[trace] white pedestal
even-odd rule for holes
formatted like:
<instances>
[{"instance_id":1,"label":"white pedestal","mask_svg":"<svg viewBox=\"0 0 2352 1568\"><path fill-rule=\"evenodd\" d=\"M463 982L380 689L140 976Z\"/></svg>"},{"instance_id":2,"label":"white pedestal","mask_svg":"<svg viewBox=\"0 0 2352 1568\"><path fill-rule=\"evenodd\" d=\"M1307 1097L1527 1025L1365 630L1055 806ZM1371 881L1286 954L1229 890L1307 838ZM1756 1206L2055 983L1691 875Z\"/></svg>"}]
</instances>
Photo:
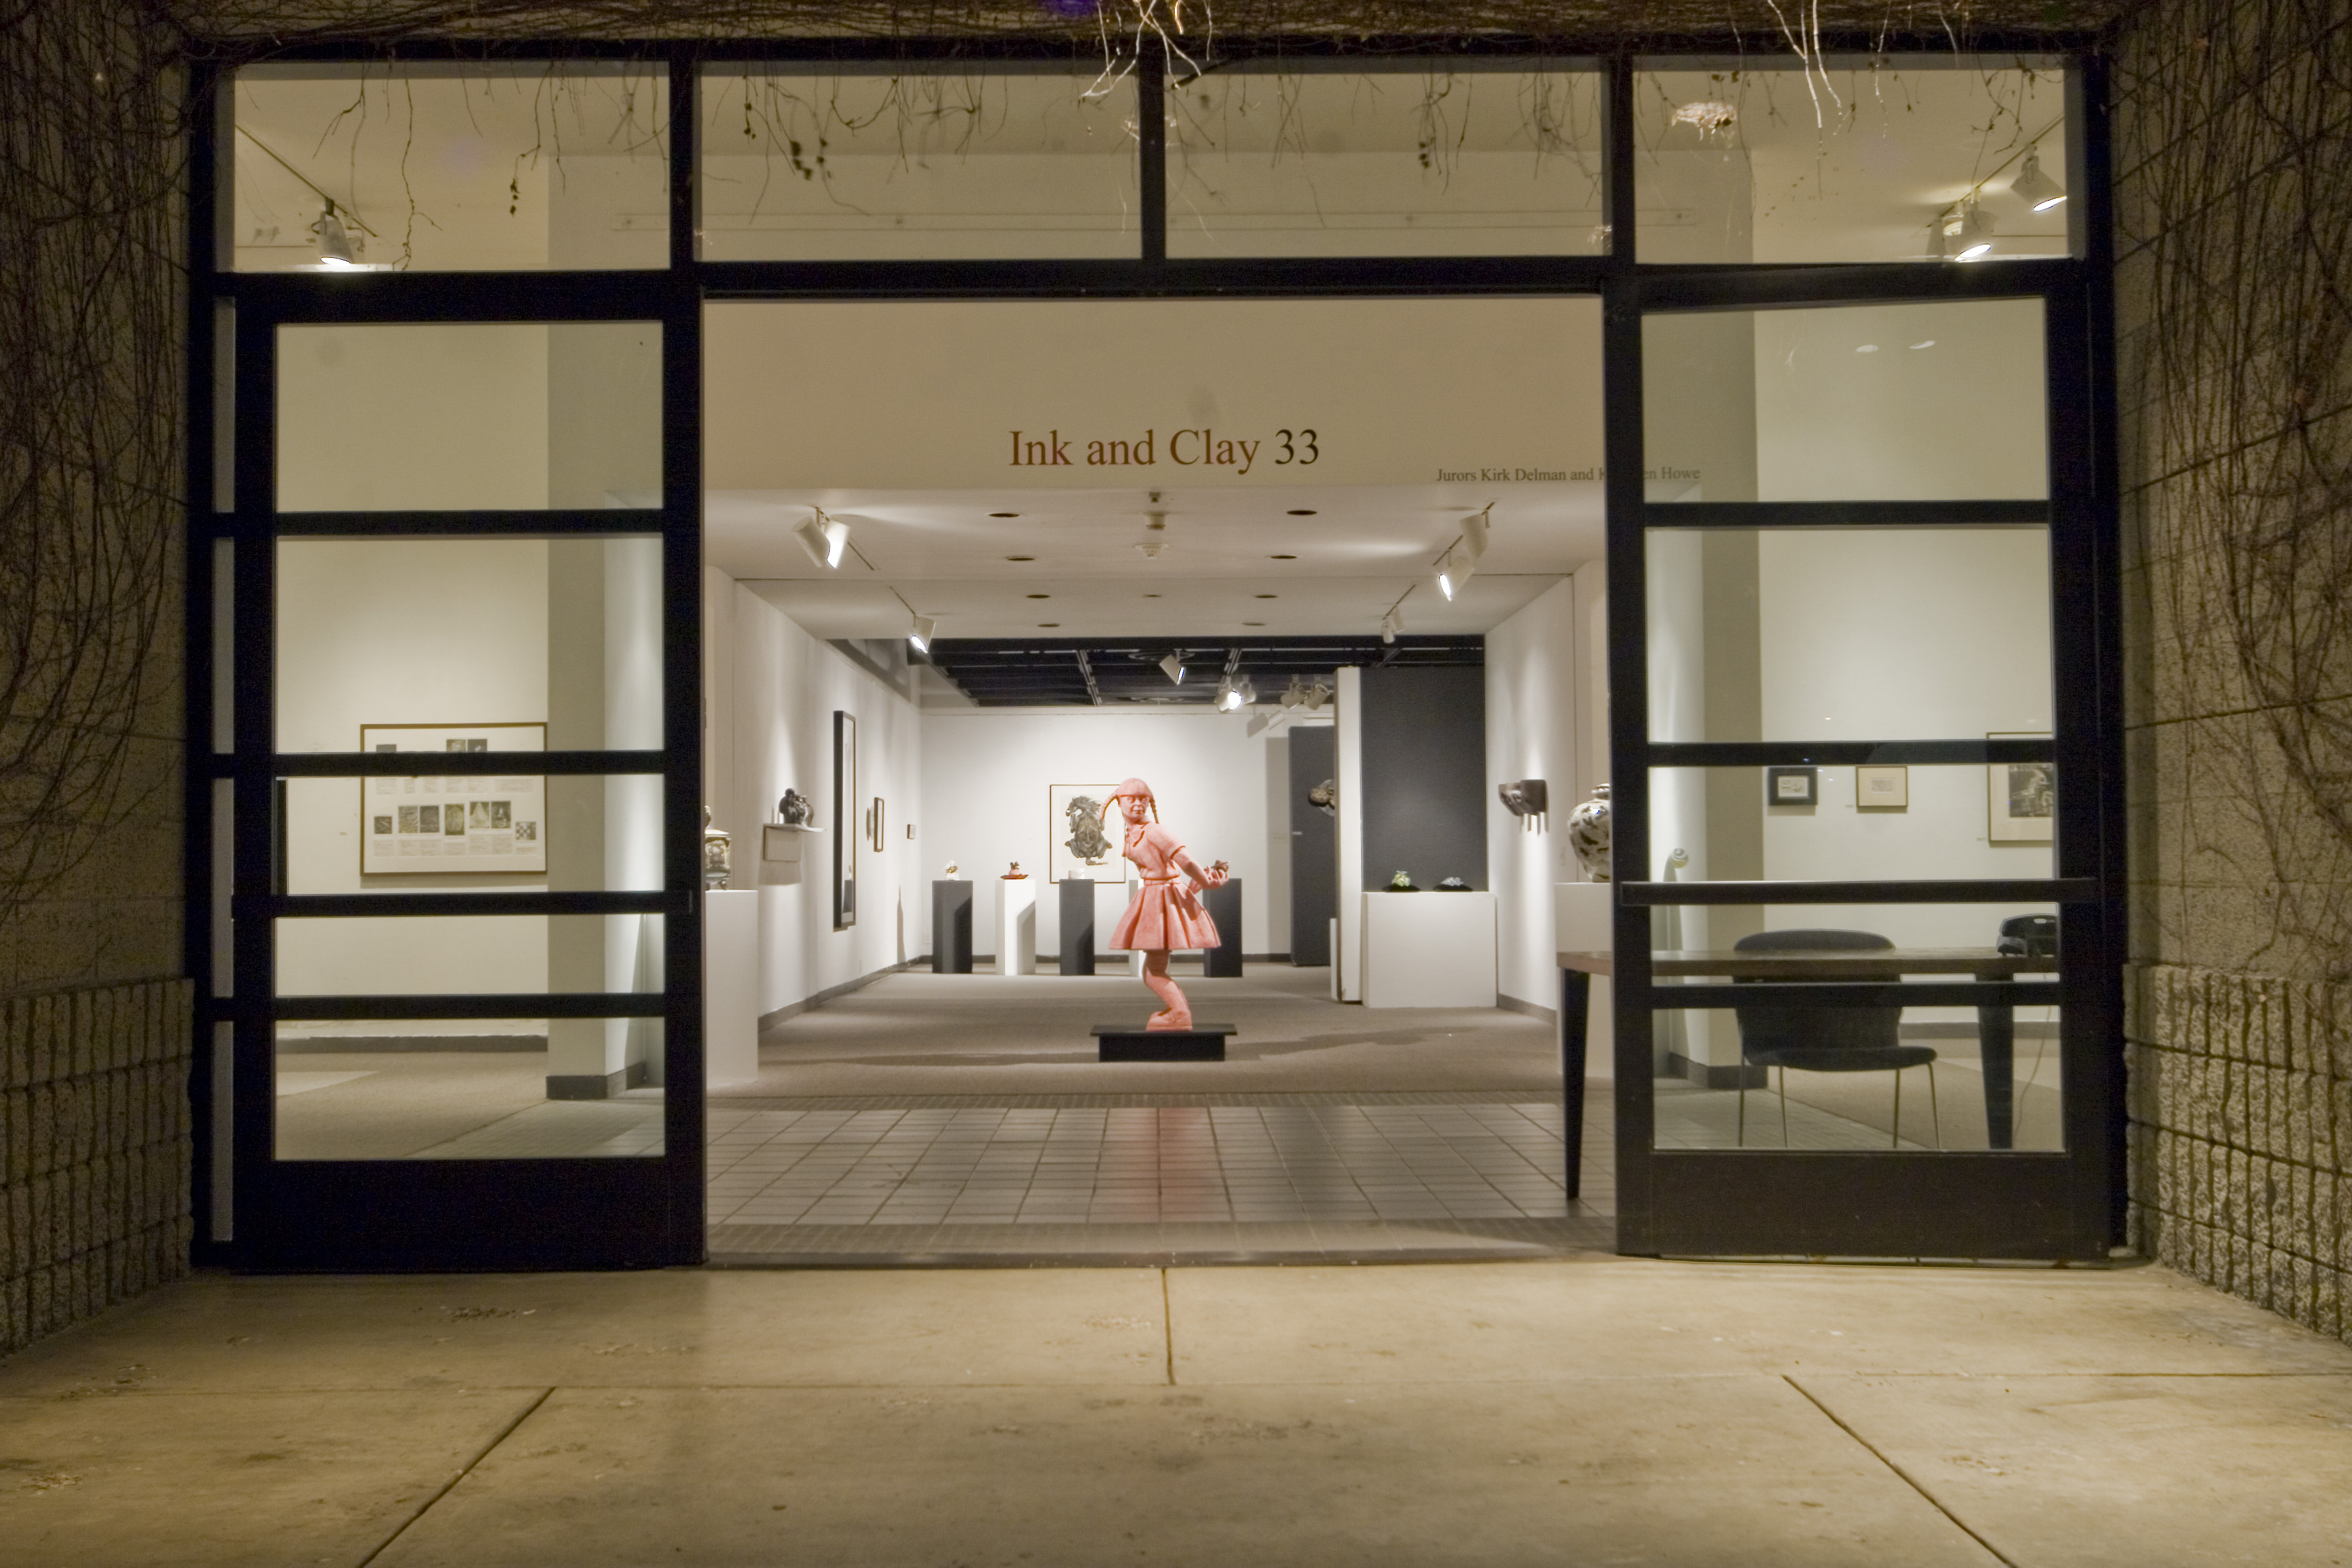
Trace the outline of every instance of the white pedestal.
<instances>
[{"instance_id":1,"label":"white pedestal","mask_svg":"<svg viewBox=\"0 0 2352 1568\"><path fill-rule=\"evenodd\" d=\"M1497 994L1496 899L1491 892L1362 893L1362 1005L1374 1007L1492 1007Z\"/></svg>"},{"instance_id":2,"label":"white pedestal","mask_svg":"<svg viewBox=\"0 0 2352 1568\"><path fill-rule=\"evenodd\" d=\"M1034 974L1036 971L1037 932L1036 900L1039 879L1034 877L1016 879L996 879L996 927L997 973L1002 975Z\"/></svg>"},{"instance_id":3,"label":"white pedestal","mask_svg":"<svg viewBox=\"0 0 2352 1568\"><path fill-rule=\"evenodd\" d=\"M758 1077L759 960L759 892L747 889L704 892L705 1031L705 1068L707 1082L713 1086L753 1081Z\"/></svg>"}]
</instances>

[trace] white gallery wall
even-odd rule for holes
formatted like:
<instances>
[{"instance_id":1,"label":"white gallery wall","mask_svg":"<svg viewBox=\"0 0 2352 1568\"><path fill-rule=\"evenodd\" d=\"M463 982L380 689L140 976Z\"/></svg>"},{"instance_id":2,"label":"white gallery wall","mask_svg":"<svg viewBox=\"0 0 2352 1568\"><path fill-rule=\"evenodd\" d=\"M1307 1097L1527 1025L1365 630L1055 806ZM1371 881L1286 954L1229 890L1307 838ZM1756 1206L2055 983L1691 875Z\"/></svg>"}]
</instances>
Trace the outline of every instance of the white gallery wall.
<instances>
[{"instance_id":1,"label":"white gallery wall","mask_svg":"<svg viewBox=\"0 0 2352 1568\"><path fill-rule=\"evenodd\" d=\"M905 697L720 571L705 567L705 751L709 805L715 824L730 834L735 873L731 887L760 889L760 1012L767 1016L864 979L928 951L929 828L916 807L923 790L921 715ZM859 847L857 922L836 931L832 920L832 856L837 833L858 830L874 798L885 801L886 837L878 853L868 841ZM763 863L760 830L789 786L812 800L819 832L798 836L803 858L796 867ZM857 721L858 799L845 823L833 797L834 713L849 711Z\"/></svg>"},{"instance_id":2,"label":"white gallery wall","mask_svg":"<svg viewBox=\"0 0 2352 1568\"><path fill-rule=\"evenodd\" d=\"M1539 1008L1556 1008L1558 991L1552 885L1581 878L1565 830L1565 816L1584 796L1580 791L1591 770L1582 738L1591 700L1584 659L1579 582L1563 580L1486 637L1486 810L1489 879L1498 904L1498 991L1503 997ZM1490 787L1496 783L1533 778L1547 782L1551 821L1548 829L1534 828L1510 814Z\"/></svg>"},{"instance_id":3,"label":"white gallery wall","mask_svg":"<svg viewBox=\"0 0 2352 1568\"><path fill-rule=\"evenodd\" d=\"M1053 784L1114 784L1134 775L1152 785L1164 820L1204 867L1222 858L1243 882L1243 950L1251 954L1288 949L1289 890L1288 752L1282 729L1254 731L1252 716L1203 710L1067 709L935 710L923 716L921 874L926 886L952 859L974 883L973 947L976 952L998 952L992 883L1015 859L1032 875L1048 875L1051 845L1068 833L1051 814L1048 790ZM1097 951L1107 952L1112 923L1128 900L1123 880L1097 885ZM1059 951L1058 895L1049 885L1039 887L1037 945L1049 957Z\"/></svg>"}]
</instances>

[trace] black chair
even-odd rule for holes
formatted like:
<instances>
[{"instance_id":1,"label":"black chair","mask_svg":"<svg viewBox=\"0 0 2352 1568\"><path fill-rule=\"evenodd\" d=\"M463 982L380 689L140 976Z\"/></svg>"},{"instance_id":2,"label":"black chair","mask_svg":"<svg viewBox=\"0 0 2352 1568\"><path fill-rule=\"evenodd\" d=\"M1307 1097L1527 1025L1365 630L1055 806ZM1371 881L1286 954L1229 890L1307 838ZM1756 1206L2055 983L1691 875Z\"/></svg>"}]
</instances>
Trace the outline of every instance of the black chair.
<instances>
[{"instance_id":1,"label":"black chair","mask_svg":"<svg viewBox=\"0 0 2352 1568\"><path fill-rule=\"evenodd\" d=\"M1894 1071L1894 1147L1899 1147L1901 1074L1907 1068L1927 1066L1936 1143L1940 1149L1940 1121L1932 1067L1937 1054L1929 1047L1899 1043L1900 1007L1794 1007L1740 1005L1734 1009L1739 1028L1743 1063L1778 1069L1784 1148L1789 1142L1785 1073L1790 1069L1821 1072ZM1864 952L1893 949L1891 941L1874 933L1837 930L1783 930L1751 934L1734 943L1738 952ZM1885 971L1840 975L1841 980L1898 982L1901 972L1891 966ZM1744 1146L1746 1079L1741 1073L1738 1141ZM1738 984L1772 984L1749 976Z\"/></svg>"}]
</instances>

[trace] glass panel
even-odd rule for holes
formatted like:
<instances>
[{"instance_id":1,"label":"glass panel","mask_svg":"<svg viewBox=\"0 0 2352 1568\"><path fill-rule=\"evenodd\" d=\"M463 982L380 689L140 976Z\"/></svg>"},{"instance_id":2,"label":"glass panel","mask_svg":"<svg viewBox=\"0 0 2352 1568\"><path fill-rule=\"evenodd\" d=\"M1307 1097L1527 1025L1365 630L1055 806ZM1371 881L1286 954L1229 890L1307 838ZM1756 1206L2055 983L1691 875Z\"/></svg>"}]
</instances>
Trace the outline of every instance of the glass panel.
<instances>
[{"instance_id":1,"label":"glass panel","mask_svg":"<svg viewBox=\"0 0 2352 1568\"><path fill-rule=\"evenodd\" d=\"M1133 82L1058 71L1011 74L949 68L880 75L780 67L703 76L699 251L705 260L951 259L1039 258L1134 258L1140 254Z\"/></svg>"},{"instance_id":2,"label":"glass panel","mask_svg":"<svg viewBox=\"0 0 2352 1568\"><path fill-rule=\"evenodd\" d=\"M664 780L658 775L540 775L528 771L528 757L517 757L514 773L507 775L289 779L284 781L286 891L297 895L458 891L658 890L663 885L661 831ZM371 736L404 731L372 729Z\"/></svg>"},{"instance_id":3,"label":"glass panel","mask_svg":"<svg viewBox=\"0 0 2352 1568\"><path fill-rule=\"evenodd\" d=\"M1593 255L1608 249L1601 195L1603 80L1597 72L1451 70L1416 72L1222 72L1170 89L1168 252L1171 257Z\"/></svg>"},{"instance_id":4,"label":"glass panel","mask_svg":"<svg viewBox=\"0 0 2352 1568\"><path fill-rule=\"evenodd\" d=\"M664 1153L663 1021L655 1017L583 1019L456 1019L278 1023L275 1056L275 1157L280 1161L656 1157Z\"/></svg>"},{"instance_id":5,"label":"glass panel","mask_svg":"<svg viewBox=\"0 0 2352 1568\"><path fill-rule=\"evenodd\" d=\"M1747 1149L2055 1152L2064 1149L2059 1008L2035 1005L2012 1009L2006 1046L1968 1009L1757 1008L1660 1012L1654 1016L1658 1064L1654 1103L1654 1139L1657 1149Z\"/></svg>"},{"instance_id":6,"label":"glass panel","mask_svg":"<svg viewBox=\"0 0 2352 1568\"><path fill-rule=\"evenodd\" d=\"M1654 502L1859 500L2039 500L2049 495L2042 309L2037 299L1648 315L1643 320L1646 498Z\"/></svg>"},{"instance_id":7,"label":"glass panel","mask_svg":"<svg viewBox=\"0 0 2352 1568\"><path fill-rule=\"evenodd\" d=\"M656 268L667 266L667 78L663 67L635 62L467 66L376 62L257 66L237 72L235 115L233 269L242 271L401 269L423 271Z\"/></svg>"},{"instance_id":8,"label":"glass panel","mask_svg":"<svg viewBox=\"0 0 2352 1568\"><path fill-rule=\"evenodd\" d=\"M2051 731L2053 686L2047 531L2038 527L1895 527L1746 530L1651 529L1646 535L1650 737L1660 742L1966 739Z\"/></svg>"},{"instance_id":9,"label":"glass panel","mask_svg":"<svg viewBox=\"0 0 2352 1568\"><path fill-rule=\"evenodd\" d=\"M1675 880L1897 880L2051 878L2056 874L2053 840L2055 769L2049 762L1980 765L1822 765L1653 769L1649 777L1656 874Z\"/></svg>"},{"instance_id":10,"label":"glass panel","mask_svg":"<svg viewBox=\"0 0 2352 1568\"><path fill-rule=\"evenodd\" d=\"M1685 69L1637 75L1634 90L1639 258L1645 263L1973 261L2078 253L2077 204L2067 200L2066 72L2012 61L1981 61L1972 68L1876 65L1821 69Z\"/></svg>"},{"instance_id":11,"label":"glass panel","mask_svg":"<svg viewBox=\"0 0 2352 1568\"><path fill-rule=\"evenodd\" d=\"M281 512L644 508L660 505L662 477L661 334L658 321L287 325L278 328L277 507Z\"/></svg>"},{"instance_id":12,"label":"glass panel","mask_svg":"<svg viewBox=\"0 0 2352 1568\"><path fill-rule=\"evenodd\" d=\"M660 539L650 535L606 538L285 539L278 547L277 744L282 752L659 749L663 743ZM356 784L320 780L344 811L356 811Z\"/></svg>"},{"instance_id":13,"label":"glass panel","mask_svg":"<svg viewBox=\"0 0 2352 1568\"><path fill-rule=\"evenodd\" d=\"M654 993L663 989L663 917L655 913L617 915L404 916L285 919L276 927L277 990L280 996L391 995L518 995L604 992Z\"/></svg>"}]
</instances>

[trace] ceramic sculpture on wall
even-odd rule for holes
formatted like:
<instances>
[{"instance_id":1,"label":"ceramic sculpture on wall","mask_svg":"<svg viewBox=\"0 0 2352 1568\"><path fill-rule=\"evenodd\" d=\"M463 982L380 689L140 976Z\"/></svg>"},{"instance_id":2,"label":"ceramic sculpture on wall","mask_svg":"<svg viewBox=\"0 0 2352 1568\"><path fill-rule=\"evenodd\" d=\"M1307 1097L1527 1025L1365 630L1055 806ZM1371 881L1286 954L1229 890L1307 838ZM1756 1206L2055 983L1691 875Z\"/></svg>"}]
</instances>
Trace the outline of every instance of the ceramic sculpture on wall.
<instances>
[{"instance_id":1,"label":"ceramic sculpture on wall","mask_svg":"<svg viewBox=\"0 0 2352 1568\"><path fill-rule=\"evenodd\" d=\"M713 826L710 811L706 806L703 839L702 879L705 889L721 889L727 887L731 877L731 850L730 836L726 831Z\"/></svg>"},{"instance_id":2,"label":"ceramic sculpture on wall","mask_svg":"<svg viewBox=\"0 0 2352 1568\"><path fill-rule=\"evenodd\" d=\"M1592 798L1576 807L1568 817L1568 836L1576 858L1591 881L1606 883L1611 880L1611 862L1610 784L1595 784Z\"/></svg>"},{"instance_id":3,"label":"ceramic sculpture on wall","mask_svg":"<svg viewBox=\"0 0 2352 1568\"><path fill-rule=\"evenodd\" d=\"M813 806L810 801L789 786L778 805L779 817L787 826L809 826L813 816Z\"/></svg>"},{"instance_id":4,"label":"ceramic sculpture on wall","mask_svg":"<svg viewBox=\"0 0 2352 1568\"><path fill-rule=\"evenodd\" d=\"M1122 854L1141 871L1140 891L1117 922L1108 946L1113 950L1142 952L1144 983L1164 1005L1145 1025L1148 1031L1191 1030L1194 1021L1186 997L1167 973L1170 952L1174 950L1204 950L1221 945L1218 929L1201 903L1199 893L1227 882L1227 865L1220 859L1204 870L1171 831L1157 820L1156 802L1147 783L1131 777L1117 786L1104 810L1117 805L1127 823Z\"/></svg>"}]
</instances>

